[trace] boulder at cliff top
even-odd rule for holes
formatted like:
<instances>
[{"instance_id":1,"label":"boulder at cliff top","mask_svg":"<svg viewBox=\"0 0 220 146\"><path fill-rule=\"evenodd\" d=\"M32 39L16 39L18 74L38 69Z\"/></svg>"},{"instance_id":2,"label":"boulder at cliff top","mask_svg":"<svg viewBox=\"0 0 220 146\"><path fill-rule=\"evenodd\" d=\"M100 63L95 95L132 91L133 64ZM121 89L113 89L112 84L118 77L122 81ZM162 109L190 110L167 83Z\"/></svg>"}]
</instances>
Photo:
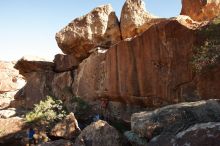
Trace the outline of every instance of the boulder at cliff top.
<instances>
[{"instance_id":1,"label":"boulder at cliff top","mask_svg":"<svg viewBox=\"0 0 220 146\"><path fill-rule=\"evenodd\" d=\"M78 128L78 123L76 119L74 114L72 113L70 113L64 120L55 125L56 126L52 129L50 134L53 136L57 137L61 137L67 139L71 139L75 138L79 135L81 131L79 127Z\"/></svg>"},{"instance_id":2,"label":"boulder at cliff top","mask_svg":"<svg viewBox=\"0 0 220 146\"><path fill-rule=\"evenodd\" d=\"M61 72L70 71L74 68L76 68L79 64L81 62L72 55L70 55L56 54L54 59L55 69L56 72Z\"/></svg>"},{"instance_id":3,"label":"boulder at cliff top","mask_svg":"<svg viewBox=\"0 0 220 146\"><path fill-rule=\"evenodd\" d=\"M119 133L114 127L110 126L107 122L99 120L99 121L93 123L85 128L77 138L74 145L79 146L116 146L122 146L121 137Z\"/></svg>"},{"instance_id":4,"label":"boulder at cliff top","mask_svg":"<svg viewBox=\"0 0 220 146\"><path fill-rule=\"evenodd\" d=\"M151 15L150 13L146 11L144 1L142 0L126 0L126 1L122 9L120 21L120 25L122 36L123 39L130 38L142 33L154 24L159 22L164 19L155 19L155 16Z\"/></svg>"},{"instance_id":5,"label":"boulder at cliff top","mask_svg":"<svg viewBox=\"0 0 220 146\"><path fill-rule=\"evenodd\" d=\"M25 74L33 72L37 72L52 71L54 67L54 64L51 62L47 61L44 59L38 57L26 56L24 57L17 61L17 62L14 67L19 70L19 73L23 75L25 78Z\"/></svg>"},{"instance_id":6,"label":"boulder at cliff top","mask_svg":"<svg viewBox=\"0 0 220 146\"><path fill-rule=\"evenodd\" d=\"M163 135L174 135L179 132L184 130L197 123L218 122L220 122L220 101L218 100L209 100L207 101L203 101L187 103L182 103L174 105L172 105L157 109L151 112L144 112L133 114L131 118L131 127L132 131L136 133L141 137L145 137L149 139L162 134Z\"/></svg>"},{"instance_id":7,"label":"boulder at cliff top","mask_svg":"<svg viewBox=\"0 0 220 146\"><path fill-rule=\"evenodd\" d=\"M56 40L58 44L58 45L65 54L71 54L75 56L77 58L83 59L87 57L89 53L90 50L97 46L103 46L108 48L110 46L120 41L121 40L121 36L118 19L117 18L111 6L112 5L105 5L96 8L86 15L76 19L71 22L64 28L59 32L56 35Z\"/></svg>"},{"instance_id":8,"label":"boulder at cliff top","mask_svg":"<svg viewBox=\"0 0 220 146\"><path fill-rule=\"evenodd\" d=\"M164 135L156 137L150 141L147 145L148 146L160 146L158 145L167 146L183 146L187 145L192 146L219 146L220 130L220 123L209 122L209 123L196 124L189 128L174 135Z\"/></svg>"},{"instance_id":9,"label":"boulder at cliff top","mask_svg":"<svg viewBox=\"0 0 220 146\"><path fill-rule=\"evenodd\" d=\"M200 21L207 21L211 20L217 16L220 15L220 0L187 0L182 0L182 6L181 15L186 15L190 16L193 20Z\"/></svg>"}]
</instances>

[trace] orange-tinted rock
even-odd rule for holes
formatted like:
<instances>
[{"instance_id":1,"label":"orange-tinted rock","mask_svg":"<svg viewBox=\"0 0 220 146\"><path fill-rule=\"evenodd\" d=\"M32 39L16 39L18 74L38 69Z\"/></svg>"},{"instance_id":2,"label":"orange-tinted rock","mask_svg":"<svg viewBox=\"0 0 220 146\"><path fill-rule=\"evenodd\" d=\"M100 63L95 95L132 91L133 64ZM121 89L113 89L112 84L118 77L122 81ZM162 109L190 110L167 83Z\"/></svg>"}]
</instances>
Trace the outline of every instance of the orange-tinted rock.
<instances>
[{"instance_id":1,"label":"orange-tinted rock","mask_svg":"<svg viewBox=\"0 0 220 146\"><path fill-rule=\"evenodd\" d=\"M58 44L58 45L65 54L71 54L75 56L77 58L83 59L87 57L90 53L88 52L92 49L97 46L103 46L107 48L113 44L117 43L121 40L121 36L118 19L117 18L111 6L112 5L103 5L105 6L101 6L94 9L89 13L88 14L74 20L59 32L56 35L56 40Z\"/></svg>"},{"instance_id":2,"label":"orange-tinted rock","mask_svg":"<svg viewBox=\"0 0 220 146\"><path fill-rule=\"evenodd\" d=\"M217 68L211 69L207 75L195 75L193 71L191 62L193 54L193 49L197 41L201 36L196 36L197 29L202 27L205 23L188 22L187 18L184 17L181 21L179 18L164 21L154 25L139 36L129 41L123 41L112 47L102 54L99 53L93 54L80 64L75 77L73 87L75 95L77 95L85 99L92 100L103 97L109 98L109 100L132 104L144 105L150 107L156 107L168 104L176 103L184 101L194 101L202 99L219 98L220 96L220 90L218 74L219 72ZM208 88L212 88L210 93Z\"/></svg>"},{"instance_id":3,"label":"orange-tinted rock","mask_svg":"<svg viewBox=\"0 0 220 146\"><path fill-rule=\"evenodd\" d=\"M73 70L73 68L76 68L79 64L81 62L72 55L70 55L56 54L54 59L55 69L56 72L63 72Z\"/></svg>"},{"instance_id":4,"label":"orange-tinted rock","mask_svg":"<svg viewBox=\"0 0 220 146\"><path fill-rule=\"evenodd\" d=\"M200 21L207 21L211 20L220 14L220 1L218 0L186 0L182 0L182 6L181 15L186 15L190 16L193 20Z\"/></svg>"},{"instance_id":5,"label":"orange-tinted rock","mask_svg":"<svg viewBox=\"0 0 220 146\"><path fill-rule=\"evenodd\" d=\"M120 101L126 103L154 106L160 106L165 104L178 102L181 98L181 85L192 81L192 73L189 62L191 58L193 44L194 42L194 32L180 24L175 20L168 20L155 25L150 28L141 35L129 41L123 41L111 48L106 53L100 54L94 54L82 62L79 66L77 74L75 77L73 89L75 94L83 98L92 100L103 97L107 97L111 100L116 101Z\"/></svg>"}]
</instances>

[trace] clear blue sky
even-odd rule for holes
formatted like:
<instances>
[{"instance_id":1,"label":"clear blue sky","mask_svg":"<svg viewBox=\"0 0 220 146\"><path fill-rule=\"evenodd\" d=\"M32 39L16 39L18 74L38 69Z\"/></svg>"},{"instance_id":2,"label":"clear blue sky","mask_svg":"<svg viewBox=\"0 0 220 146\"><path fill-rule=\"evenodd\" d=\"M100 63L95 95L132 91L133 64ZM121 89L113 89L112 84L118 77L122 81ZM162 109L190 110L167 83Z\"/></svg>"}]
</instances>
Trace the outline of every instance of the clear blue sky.
<instances>
[{"instance_id":1,"label":"clear blue sky","mask_svg":"<svg viewBox=\"0 0 220 146\"><path fill-rule=\"evenodd\" d=\"M55 38L55 33L65 26L72 20L77 17L81 16L87 13L97 6L110 3L113 7L116 12L117 16L120 16L121 9L123 4L125 0L0 0L0 60L16 60L20 58L25 55L39 56L44 58L48 58L52 59L54 55L61 52L56 43ZM181 0L145 0L146 9L156 16L165 17L169 17L176 16L179 14L181 7Z\"/></svg>"}]
</instances>

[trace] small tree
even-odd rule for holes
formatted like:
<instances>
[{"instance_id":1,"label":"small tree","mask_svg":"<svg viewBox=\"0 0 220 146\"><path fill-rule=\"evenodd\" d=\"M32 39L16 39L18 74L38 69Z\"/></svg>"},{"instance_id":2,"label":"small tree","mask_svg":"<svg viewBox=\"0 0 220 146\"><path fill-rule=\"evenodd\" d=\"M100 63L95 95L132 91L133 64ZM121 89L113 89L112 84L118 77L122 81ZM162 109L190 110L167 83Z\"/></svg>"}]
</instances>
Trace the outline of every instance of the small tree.
<instances>
[{"instance_id":1,"label":"small tree","mask_svg":"<svg viewBox=\"0 0 220 146\"><path fill-rule=\"evenodd\" d=\"M41 102L39 104L35 104L34 110L26 114L26 120L27 122L31 122L40 121L49 122L49 123L54 121L63 119L66 115L67 114L63 107L62 102L61 100L56 100L49 96L47 96L47 99L43 101L39 101Z\"/></svg>"}]
</instances>

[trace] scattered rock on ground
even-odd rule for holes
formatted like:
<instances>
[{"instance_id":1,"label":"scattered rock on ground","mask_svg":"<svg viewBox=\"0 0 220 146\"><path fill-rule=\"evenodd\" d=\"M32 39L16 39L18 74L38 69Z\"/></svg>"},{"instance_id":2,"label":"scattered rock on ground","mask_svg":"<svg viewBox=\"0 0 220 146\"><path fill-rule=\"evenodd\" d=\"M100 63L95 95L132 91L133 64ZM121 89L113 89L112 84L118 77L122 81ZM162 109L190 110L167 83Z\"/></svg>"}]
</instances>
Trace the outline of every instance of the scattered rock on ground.
<instances>
[{"instance_id":1,"label":"scattered rock on ground","mask_svg":"<svg viewBox=\"0 0 220 146\"><path fill-rule=\"evenodd\" d=\"M107 123L107 122L100 120L98 121L93 123L86 127L77 138L74 145L79 146L88 146L86 145L95 146L121 146L122 144L122 140L120 135L118 131Z\"/></svg>"},{"instance_id":2,"label":"scattered rock on ground","mask_svg":"<svg viewBox=\"0 0 220 146\"><path fill-rule=\"evenodd\" d=\"M78 125L78 123L73 113L70 113L66 118L54 126L54 129L53 127L50 134L52 135L52 136L65 138L66 139L71 139L75 138L79 135L81 131Z\"/></svg>"}]
</instances>

